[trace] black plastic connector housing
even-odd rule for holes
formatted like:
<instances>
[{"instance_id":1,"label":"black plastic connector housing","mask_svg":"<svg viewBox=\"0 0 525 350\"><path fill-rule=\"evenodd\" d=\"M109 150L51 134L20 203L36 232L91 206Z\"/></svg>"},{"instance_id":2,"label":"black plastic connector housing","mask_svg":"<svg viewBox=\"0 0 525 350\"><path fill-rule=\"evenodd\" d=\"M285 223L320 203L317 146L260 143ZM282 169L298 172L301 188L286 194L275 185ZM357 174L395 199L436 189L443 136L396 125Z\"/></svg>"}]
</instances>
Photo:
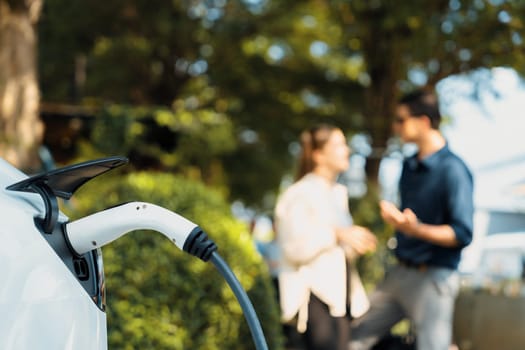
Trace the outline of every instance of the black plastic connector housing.
<instances>
[{"instance_id":1,"label":"black plastic connector housing","mask_svg":"<svg viewBox=\"0 0 525 350\"><path fill-rule=\"evenodd\" d=\"M217 245L210 239L208 237L206 233L197 225L190 233L187 238L183 246L183 250L188 253L197 257L206 262L210 259L212 253L218 249Z\"/></svg>"}]
</instances>

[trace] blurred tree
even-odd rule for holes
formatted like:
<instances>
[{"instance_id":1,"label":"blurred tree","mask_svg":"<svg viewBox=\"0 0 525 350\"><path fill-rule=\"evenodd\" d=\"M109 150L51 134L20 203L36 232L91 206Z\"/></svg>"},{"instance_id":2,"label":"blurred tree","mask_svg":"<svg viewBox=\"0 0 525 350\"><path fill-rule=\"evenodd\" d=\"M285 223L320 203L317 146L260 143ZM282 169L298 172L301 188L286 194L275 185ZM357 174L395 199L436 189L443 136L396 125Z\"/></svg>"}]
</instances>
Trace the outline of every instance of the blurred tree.
<instances>
[{"instance_id":1,"label":"blurred tree","mask_svg":"<svg viewBox=\"0 0 525 350\"><path fill-rule=\"evenodd\" d=\"M525 4L519 1L493 0L440 0L415 3L395 3L387 1L374 1L359 0L350 2L344 1L335 1L336 5L332 7L343 28L347 28L344 42L348 44L345 49L359 49L365 62L368 81L364 94L363 114L365 118L365 130L372 138L373 148L384 149L390 133L388 122L399 94L416 86L428 85L433 87L442 79L451 75L474 70L480 67L491 67L503 65L513 65L521 74L525 72L525 58L522 33ZM372 161L370 173L376 177L378 169L378 161Z\"/></svg>"},{"instance_id":2,"label":"blurred tree","mask_svg":"<svg viewBox=\"0 0 525 350\"><path fill-rule=\"evenodd\" d=\"M361 132L371 136L373 152L368 161L369 178L375 181L379 161L390 133L390 119L398 94L416 86L431 85L449 75L482 67L509 65L521 72L525 71L522 31L525 3L513 0L436 0L417 3L397 3L382 0L328 1L211 0L171 1L122 0L103 3L92 1L72 3L61 0L47 0L41 25L40 69L43 95L46 101L72 102L92 105L111 102L173 109L173 113L199 119L197 111L208 110L226 117L233 125L234 149L203 159L217 165L213 177L222 179L231 191L231 199L241 199L249 205L267 207L273 204L272 198L265 195L276 191L284 173L291 170L294 144L300 129L320 121L336 123L351 134ZM195 152L210 153L210 148L196 147ZM186 159L193 166L196 158Z\"/></svg>"},{"instance_id":3,"label":"blurred tree","mask_svg":"<svg viewBox=\"0 0 525 350\"><path fill-rule=\"evenodd\" d=\"M39 99L39 93L36 69L36 49L37 37L35 26L41 11L42 0L0 0L0 156L19 168L31 171L39 168L38 149L41 144L44 130L38 115Z\"/></svg>"}]
</instances>

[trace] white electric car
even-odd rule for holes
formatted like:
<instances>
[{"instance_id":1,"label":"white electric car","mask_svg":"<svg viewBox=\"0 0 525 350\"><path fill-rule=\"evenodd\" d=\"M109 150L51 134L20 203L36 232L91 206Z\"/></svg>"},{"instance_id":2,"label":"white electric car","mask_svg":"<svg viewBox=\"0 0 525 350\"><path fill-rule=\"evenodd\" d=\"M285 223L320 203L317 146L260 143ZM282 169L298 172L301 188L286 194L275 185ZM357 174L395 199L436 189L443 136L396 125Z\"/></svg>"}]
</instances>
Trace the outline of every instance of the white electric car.
<instances>
[{"instance_id":1,"label":"white electric car","mask_svg":"<svg viewBox=\"0 0 525 350\"><path fill-rule=\"evenodd\" d=\"M126 162L124 158L112 158L75 167L71 167L30 178L0 158L0 209L1 213L0 236L0 263L1 267L0 301L0 349L107 349L103 267L99 248L80 255L75 254L69 246L61 225L69 220L59 211L57 197L69 199L75 190L91 178Z\"/></svg>"},{"instance_id":2,"label":"white electric car","mask_svg":"<svg viewBox=\"0 0 525 350\"><path fill-rule=\"evenodd\" d=\"M131 231L141 229L154 230L163 234L180 249L205 261L211 261L227 281L242 307L257 350L265 350L267 346L261 326L251 303L236 277L216 251L217 247L197 225L173 212L150 203L132 202L112 207L71 222L59 209L58 198L69 199L78 188L94 177L126 163L128 159L121 157L111 157L78 164L29 177L0 158L0 277L0 350L33 350L37 349L70 350L94 350L107 349L107 335L105 305L105 286L101 247Z\"/></svg>"}]
</instances>

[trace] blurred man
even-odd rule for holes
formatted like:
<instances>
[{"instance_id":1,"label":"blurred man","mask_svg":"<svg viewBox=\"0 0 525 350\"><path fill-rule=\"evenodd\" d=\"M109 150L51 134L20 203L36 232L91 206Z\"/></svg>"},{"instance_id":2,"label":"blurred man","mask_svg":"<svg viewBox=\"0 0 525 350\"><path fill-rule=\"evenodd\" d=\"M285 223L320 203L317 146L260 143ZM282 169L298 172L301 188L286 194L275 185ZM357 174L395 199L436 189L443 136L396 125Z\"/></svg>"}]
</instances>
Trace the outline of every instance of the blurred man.
<instances>
[{"instance_id":1,"label":"blurred man","mask_svg":"<svg viewBox=\"0 0 525 350\"><path fill-rule=\"evenodd\" d=\"M371 309L362 317L357 319L352 330L351 350L369 349L382 337L388 334L392 326L405 317L409 318L417 338L417 350L448 350L451 343L454 302L459 288L459 278L457 271L461 250L471 242L473 222L473 180L470 171L461 159L449 150L447 143L439 130L441 117L436 96L432 92L416 91L404 97L399 101L394 122L394 130L403 142L410 142L418 145L418 153L404 161L399 185L400 199L400 210L392 202L380 201L381 215L385 222L395 227L397 244L395 254L398 262L386 275L385 279L371 296Z\"/></svg>"}]
</instances>

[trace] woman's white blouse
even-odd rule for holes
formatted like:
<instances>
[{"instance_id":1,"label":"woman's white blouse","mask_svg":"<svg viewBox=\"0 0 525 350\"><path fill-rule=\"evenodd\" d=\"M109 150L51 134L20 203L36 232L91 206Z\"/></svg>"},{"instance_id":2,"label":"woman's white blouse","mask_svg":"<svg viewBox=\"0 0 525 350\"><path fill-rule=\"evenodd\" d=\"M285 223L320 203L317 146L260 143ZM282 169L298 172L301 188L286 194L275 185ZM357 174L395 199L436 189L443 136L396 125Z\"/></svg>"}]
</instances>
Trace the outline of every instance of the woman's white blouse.
<instances>
[{"instance_id":1,"label":"woman's white blouse","mask_svg":"<svg viewBox=\"0 0 525 350\"><path fill-rule=\"evenodd\" d=\"M315 295L328 306L332 316L339 317L346 315L347 277L345 254L343 248L337 244L335 228L351 226L353 221L349 211L347 189L342 184L332 183L317 175L310 173L292 185L279 197L275 210L275 220L278 242L281 249L281 271L279 275L280 303L283 321L291 321L297 314L298 320L298 330L302 332L306 329L307 311L310 293Z\"/></svg>"}]
</instances>

